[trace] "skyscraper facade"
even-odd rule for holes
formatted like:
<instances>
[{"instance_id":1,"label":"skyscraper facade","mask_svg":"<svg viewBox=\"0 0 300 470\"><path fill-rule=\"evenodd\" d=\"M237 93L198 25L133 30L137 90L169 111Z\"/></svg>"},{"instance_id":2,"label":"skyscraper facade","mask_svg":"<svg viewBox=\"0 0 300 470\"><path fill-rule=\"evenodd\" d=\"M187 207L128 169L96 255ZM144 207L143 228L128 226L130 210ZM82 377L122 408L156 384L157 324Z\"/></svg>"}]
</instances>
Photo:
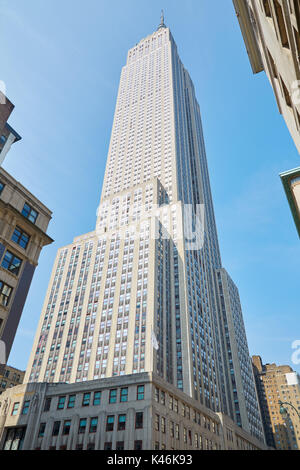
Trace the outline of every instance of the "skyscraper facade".
<instances>
[{"instance_id":1,"label":"skyscraper facade","mask_svg":"<svg viewBox=\"0 0 300 470\"><path fill-rule=\"evenodd\" d=\"M202 128L200 110L190 76L180 60L172 34L162 18L158 29L128 52L127 62L122 70L104 181L95 231L76 238L71 244L58 250L24 382L77 382L147 372L153 372L186 394L212 410L230 413L234 388L224 348L223 331L227 318L222 312L216 274L222 267L217 235ZM255 419L249 423L249 416L245 412L245 428L258 438L264 439L257 400L252 409ZM246 393L244 387L239 396L233 398L242 402L241 408L246 409ZM240 357L234 356L235 370L241 370ZM236 412L232 411L231 416L239 425L244 426ZM241 372L241 380L251 380L254 387L253 374L246 378Z\"/></svg>"}]
</instances>

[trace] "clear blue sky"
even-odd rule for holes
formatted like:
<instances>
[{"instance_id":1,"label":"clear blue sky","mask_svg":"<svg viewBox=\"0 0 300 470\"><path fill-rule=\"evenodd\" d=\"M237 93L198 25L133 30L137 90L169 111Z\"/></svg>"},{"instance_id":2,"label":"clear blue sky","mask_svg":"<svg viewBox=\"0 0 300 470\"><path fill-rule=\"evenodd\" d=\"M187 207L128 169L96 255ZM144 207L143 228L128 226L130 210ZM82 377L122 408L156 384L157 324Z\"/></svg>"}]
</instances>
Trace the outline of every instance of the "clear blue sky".
<instances>
[{"instance_id":1,"label":"clear blue sky","mask_svg":"<svg viewBox=\"0 0 300 470\"><path fill-rule=\"evenodd\" d=\"M56 242L43 250L29 294L9 361L15 367L26 368L57 248L72 242L73 237L93 230L102 184L121 68L125 63L128 49L157 28L161 8L165 8L165 19L177 43L180 55L193 80L201 109L223 264L239 287L251 354L260 354L265 362L291 363L292 341L300 339L299 318L299 270L300 244L279 177L279 172L299 166L299 156L284 122L277 109L274 96L265 73L253 76L231 0L218 0L218 8L211 0L110 0L0 0L1 79L6 82L8 95L16 107L9 122L24 139L12 148L4 164L5 169L43 201L53 212L53 218L48 232ZM300 372L300 366L292 366Z\"/></svg>"}]
</instances>

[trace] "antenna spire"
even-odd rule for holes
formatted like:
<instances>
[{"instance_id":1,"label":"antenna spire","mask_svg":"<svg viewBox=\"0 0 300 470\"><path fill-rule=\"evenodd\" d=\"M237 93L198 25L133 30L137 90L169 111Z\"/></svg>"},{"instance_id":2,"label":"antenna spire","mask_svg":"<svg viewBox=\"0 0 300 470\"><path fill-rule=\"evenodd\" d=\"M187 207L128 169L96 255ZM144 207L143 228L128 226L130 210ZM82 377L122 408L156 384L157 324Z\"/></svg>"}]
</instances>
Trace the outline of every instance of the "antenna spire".
<instances>
[{"instance_id":1,"label":"antenna spire","mask_svg":"<svg viewBox=\"0 0 300 470\"><path fill-rule=\"evenodd\" d=\"M161 10L161 21L159 26L158 29L162 28L166 28L166 26L164 22L164 12L165 11Z\"/></svg>"}]
</instances>

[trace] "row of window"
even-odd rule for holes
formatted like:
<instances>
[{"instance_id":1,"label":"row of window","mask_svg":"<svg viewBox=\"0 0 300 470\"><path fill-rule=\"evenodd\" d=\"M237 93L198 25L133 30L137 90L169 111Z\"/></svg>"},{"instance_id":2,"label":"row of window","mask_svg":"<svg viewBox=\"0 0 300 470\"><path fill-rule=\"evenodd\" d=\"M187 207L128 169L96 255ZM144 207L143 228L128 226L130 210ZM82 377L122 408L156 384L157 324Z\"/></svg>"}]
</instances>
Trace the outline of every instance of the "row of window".
<instances>
[{"instance_id":1,"label":"row of window","mask_svg":"<svg viewBox=\"0 0 300 470\"><path fill-rule=\"evenodd\" d=\"M117 431L126 431L126 422L127 418L126 414L119 414L116 419L115 415L111 415L107 416L106 421L106 426L105 428L106 432L110 432L114 431L115 424L117 424ZM88 428L88 433L96 433L98 429L99 419L98 417L92 417L90 418L82 418L79 420L78 431L77 429L78 434L84 434ZM58 436L62 427L61 433L63 436L71 434L70 433L72 422L70 418L62 422L60 421L54 421L52 429L52 436ZM143 412L135 412L135 429L143 429L144 421ZM46 428L46 422L43 422L40 424L38 437L44 437ZM28 410L28 406L25 413L24 411L22 414L27 414ZM23 406L23 411L25 409Z\"/></svg>"},{"instance_id":2,"label":"row of window","mask_svg":"<svg viewBox=\"0 0 300 470\"><path fill-rule=\"evenodd\" d=\"M128 402L128 387L124 387L120 389L109 389L109 404L113 404L119 402ZM82 399L81 406L96 406L101 404L102 391L96 391L94 392L88 392L84 393ZM75 408L76 394L65 396L59 396L57 405L57 409L61 410L65 408L67 402L67 408ZM136 387L136 400L140 401L144 399L145 388L143 384ZM49 397L45 399L44 411L49 411L50 409L52 398Z\"/></svg>"}]
</instances>

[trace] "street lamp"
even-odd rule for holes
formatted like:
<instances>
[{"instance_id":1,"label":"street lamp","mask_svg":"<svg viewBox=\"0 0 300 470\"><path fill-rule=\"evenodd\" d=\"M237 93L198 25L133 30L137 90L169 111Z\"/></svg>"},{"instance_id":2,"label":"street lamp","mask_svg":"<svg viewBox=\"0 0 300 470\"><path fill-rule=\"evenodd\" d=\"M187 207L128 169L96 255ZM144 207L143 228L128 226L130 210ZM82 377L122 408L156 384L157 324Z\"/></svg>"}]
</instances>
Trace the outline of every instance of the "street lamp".
<instances>
[{"instance_id":1,"label":"street lamp","mask_svg":"<svg viewBox=\"0 0 300 470\"><path fill-rule=\"evenodd\" d=\"M285 402L279 401L280 409L280 414L284 417L286 417L288 415L288 411L287 410L283 405L287 405L293 408L297 415L300 422L300 415L296 408L290 403L289 402Z\"/></svg>"}]
</instances>

